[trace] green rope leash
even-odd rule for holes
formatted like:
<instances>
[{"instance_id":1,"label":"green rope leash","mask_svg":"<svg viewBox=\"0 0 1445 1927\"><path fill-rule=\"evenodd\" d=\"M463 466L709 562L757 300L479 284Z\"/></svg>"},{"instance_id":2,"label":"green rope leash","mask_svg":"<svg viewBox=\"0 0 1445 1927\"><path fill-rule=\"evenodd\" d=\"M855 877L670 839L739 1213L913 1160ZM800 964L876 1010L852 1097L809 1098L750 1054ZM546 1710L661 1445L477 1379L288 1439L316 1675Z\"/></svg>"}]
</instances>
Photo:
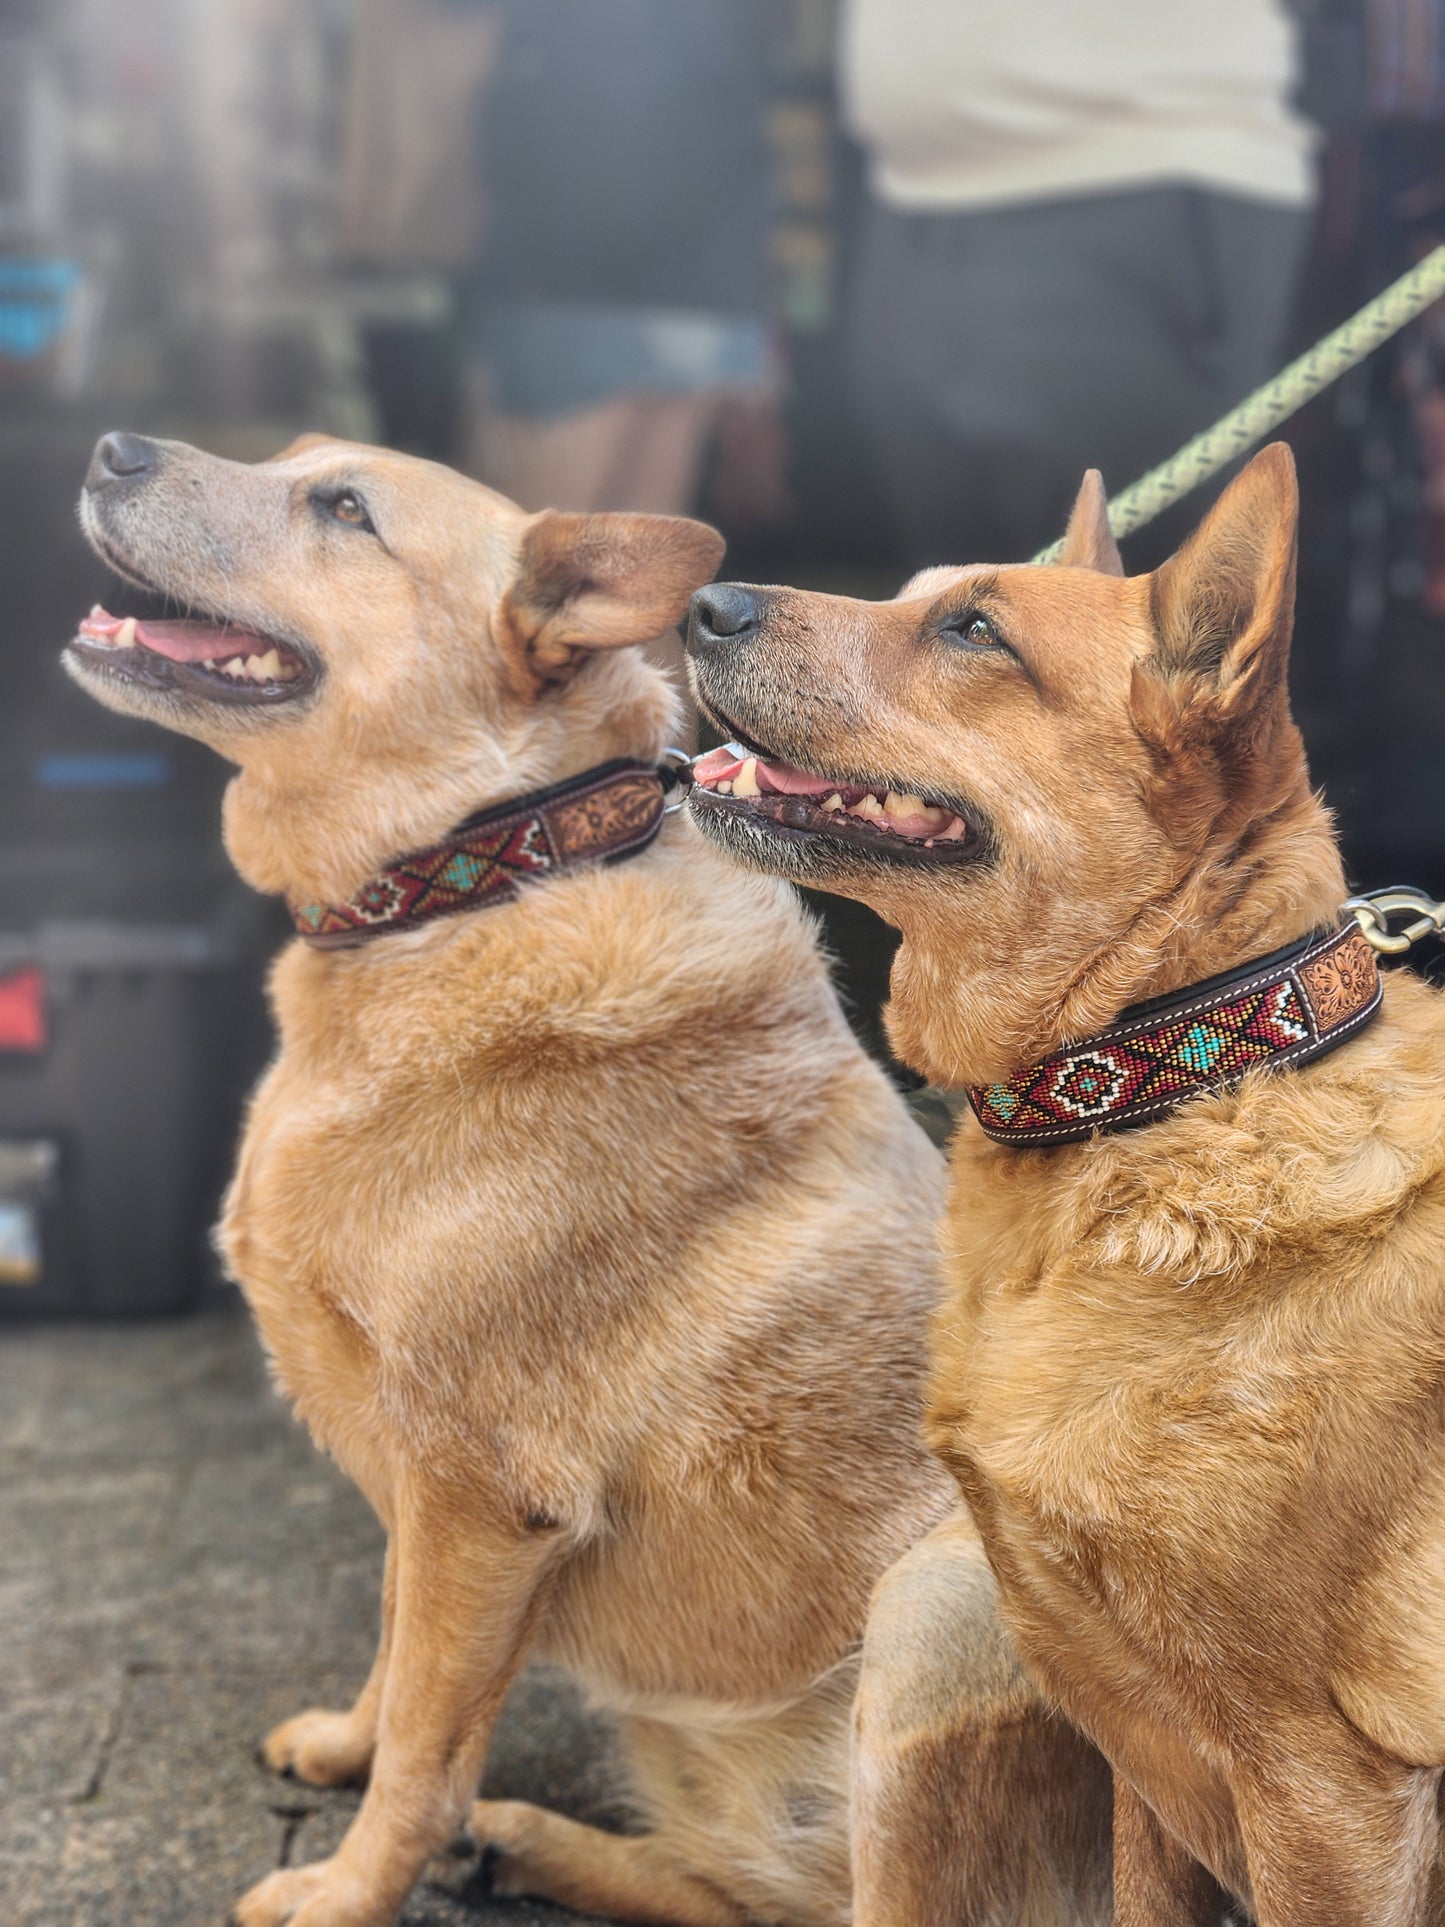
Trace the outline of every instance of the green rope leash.
<instances>
[{"instance_id":1,"label":"green rope leash","mask_svg":"<svg viewBox=\"0 0 1445 1927\"><path fill-rule=\"evenodd\" d=\"M1445 248L1443 244L1209 429L1196 436L1175 455L1143 476L1109 504L1109 523L1116 538L1134 532L1223 468L1410 322L1445 293ZM1055 561L1062 547L1060 540L1032 558L1038 564Z\"/></svg>"}]
</instances>

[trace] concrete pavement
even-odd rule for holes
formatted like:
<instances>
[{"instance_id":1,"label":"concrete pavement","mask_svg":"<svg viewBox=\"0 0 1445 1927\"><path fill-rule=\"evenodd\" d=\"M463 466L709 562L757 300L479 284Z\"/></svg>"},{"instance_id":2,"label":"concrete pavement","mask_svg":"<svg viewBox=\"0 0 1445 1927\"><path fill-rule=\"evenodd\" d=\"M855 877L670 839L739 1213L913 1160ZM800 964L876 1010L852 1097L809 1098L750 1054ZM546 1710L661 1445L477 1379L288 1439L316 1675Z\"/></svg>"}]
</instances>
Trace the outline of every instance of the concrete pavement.
<instances>
[{"instance_id":1,"label":"concrete pavement","mask_svg":"<svg viewBox=\"0 0 1445 1927\"><path fill-rule=\"evenodd\" d=\"M231 1902L271 1868L321 1858L334 1846L358 1801L355 1792L320 1792L272 1776L255 1759L256 1740L275 1722L312 1704L345 1705L366 1676L376 1633L382 1536L364 1501L311 1444L268 1387L248 1318L234 1302L179 1322L0 1332L0 1922L6 1927L219 1927ZM604 1821L621 1813L605 1731L585 1716L567 1682L538 1669L518 1683L497 1733L484 1790ZM557 1927L580 1918L537 1903L488 1899L475 1857L438 1862L403 1914L404 1927Z\"/></svg>"}]
</instances>

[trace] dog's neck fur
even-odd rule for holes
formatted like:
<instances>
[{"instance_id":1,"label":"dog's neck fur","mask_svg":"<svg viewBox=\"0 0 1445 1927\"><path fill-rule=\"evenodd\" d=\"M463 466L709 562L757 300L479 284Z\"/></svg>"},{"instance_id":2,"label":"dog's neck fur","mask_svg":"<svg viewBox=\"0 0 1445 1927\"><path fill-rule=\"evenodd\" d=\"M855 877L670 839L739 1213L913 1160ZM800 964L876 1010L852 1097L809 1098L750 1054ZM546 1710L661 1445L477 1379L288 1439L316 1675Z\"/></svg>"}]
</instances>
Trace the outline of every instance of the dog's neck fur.
<instances>
[{"instance_id":1,"label":"dog's neck fur","mask_svg":"<svg viewBox=\"0 0 1445 1927\"><path fill-rule=\"evenodd\" d=\"M907 920L892 975L887 1025L895 1050L936 1082L958 1088L1006 1078L1061 1046L1107 1028L1128 1005L1183 989L1337 922L1346 886L1329 814L1310 787L1302 746L1293 723L1281 715L1282 754L1265 760L1283 773L1268 799L1244 798L1183 847L1163 839L1158 870L1122 921L1101 932L1096 903L990 902L987 917L961 924L957 904L919 905L920 916Z\"/></svg>"},{"instance_id":2,"label":"dog's neck fur","mask_svg":"<svg viewBox=\"0 0 1445 1927\"><path fill-rule=\"evenodd\" d=\"M425 742L402 741L386 759L368 755L311 762L278 732L276 754L264 740L231 781L223 804L226 847L239 873L257 890L305 901L337 901L350 895L389 860L436 843L466 816L577 774L616 757L657 760L675 729L680 705L670 680L632 649L597 657L567 684L507 718L488 717L483 724L460 712L443 735L433 732Z\"/></svg>"}]
</instances>

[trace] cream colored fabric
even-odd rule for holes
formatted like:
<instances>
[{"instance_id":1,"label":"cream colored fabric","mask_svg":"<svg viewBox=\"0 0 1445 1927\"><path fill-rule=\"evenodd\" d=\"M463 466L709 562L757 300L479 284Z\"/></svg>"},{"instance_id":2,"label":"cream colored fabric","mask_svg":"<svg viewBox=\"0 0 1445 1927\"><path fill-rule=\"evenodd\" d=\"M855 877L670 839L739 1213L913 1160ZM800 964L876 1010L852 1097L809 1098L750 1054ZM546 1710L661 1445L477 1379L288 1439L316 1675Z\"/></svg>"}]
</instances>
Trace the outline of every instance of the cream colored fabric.
<instances>
[{"instance_id":1,"label":"cream colored fabric","mask_svg":"<svg viewBox=\"0 0 1445 1927\"><path fill-rule=\"evenodd\" d=\"M355 38L348 76L338 214L340 247L349 259L390 268L463 269L475 258L484 218L474 122L481 90L492 69L499 44L499 23L491 8L458 7L443 0L361 0L355 12Z\"/></svg>"},{"instance_id":2,"label":"cream colored fabric","mask_svg":"<svg viewBox=\"0 0 1445 1927\"><path fill-rule=\"evenodd\" d=\"M840 49L847 123L869 149L872 186L882 200L900 210L945 211L1184 181L1277 203L1300 204L1312 198L1312 130L1287 104L1296 58L1293 28L1275 0L939 0L846 0Z\"/></svg>"}]
</instances>

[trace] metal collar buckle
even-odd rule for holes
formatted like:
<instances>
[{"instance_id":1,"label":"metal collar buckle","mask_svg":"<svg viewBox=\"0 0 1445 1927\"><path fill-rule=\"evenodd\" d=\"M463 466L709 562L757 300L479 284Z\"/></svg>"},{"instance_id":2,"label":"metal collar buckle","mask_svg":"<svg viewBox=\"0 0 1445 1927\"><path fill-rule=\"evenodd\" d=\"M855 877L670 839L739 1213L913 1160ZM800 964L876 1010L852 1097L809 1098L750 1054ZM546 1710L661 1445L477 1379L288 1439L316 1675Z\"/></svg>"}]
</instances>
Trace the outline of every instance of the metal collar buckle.
<instances>
[{"instance_id":1,"label":"metal collar buckle","mask_svg":"<svg viewBox=\"0 0 1445 1927\"><path fill-rule=\"evenodd\" d=\"M675 813L685 806L688 792L692 786L692 767L697 758L677 747L669 747L663 751L658 767L658 775L663 787L665 798L663 809L664 816Z\"/></svg>"},{"instance_id":2,"label":"metal collar buckle","mask_svg":"<svg viewBox=\"0 0 1445 1927\"><path fill-rule=\"evenodd\" d=\"M1445 903L1435 901L1419 889L1401 886L1366 892L1346 900L1341 908L1353 916L1367 942L1378 952L1391 955L1403 954L1426 936L1445 936ZM1390 931L1390 917L1415 912L1414 919L1398 931Z\"/></svg>"}]
</instances>

